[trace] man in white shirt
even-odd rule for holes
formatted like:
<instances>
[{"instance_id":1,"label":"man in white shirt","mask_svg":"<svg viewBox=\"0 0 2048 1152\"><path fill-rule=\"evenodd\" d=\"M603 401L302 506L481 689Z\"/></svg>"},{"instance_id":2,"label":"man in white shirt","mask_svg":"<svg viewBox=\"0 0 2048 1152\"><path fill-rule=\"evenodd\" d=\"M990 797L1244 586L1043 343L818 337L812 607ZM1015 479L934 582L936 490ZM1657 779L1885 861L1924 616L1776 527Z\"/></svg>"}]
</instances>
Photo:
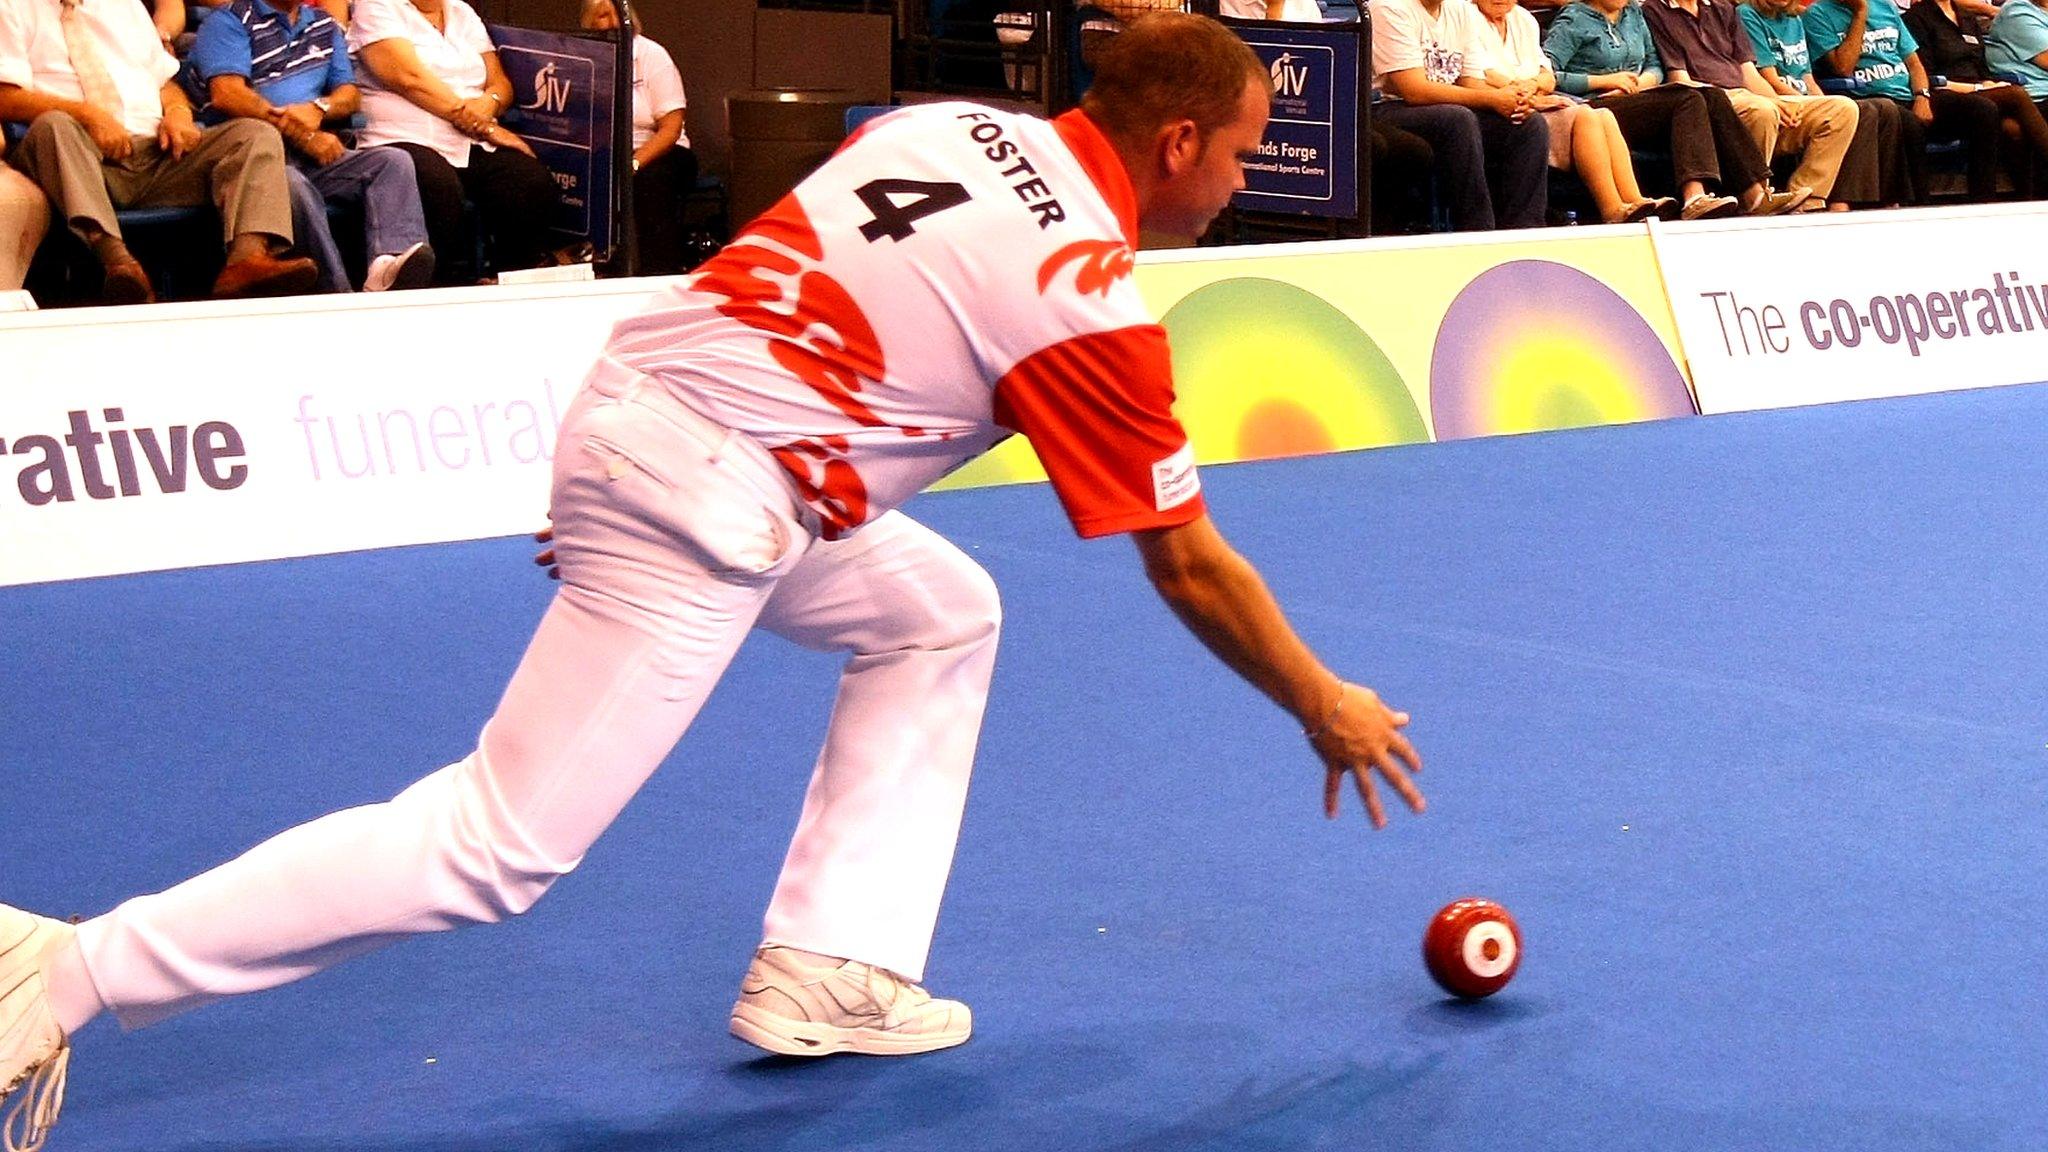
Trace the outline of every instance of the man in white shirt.
<instances>
[{"instance_id":1,"label":"man in white shirt","mask_svg":"<svg viewBox=\"0 0 2048 1152\"><path fill-rule=\"evenodd\" d=\"M562 424L551 503L561 586L475 752L382 804L341 811L283 833L230 864L76 926L0 906L1 1094L27 1084L14 1108L34 1140L56 1119L70 1034L104 1009L137 1026L222 997L277 986L404 937L522 913L578 861L680 739L746 635L757 625L847 660L810 789L730 1025L735 1034L774 1053L903 1055L957 1046L972 1034L967 1005L933 998L919 986L957 837L1002 619L993 581L972 559L896 507L1013 432L1029 436L1077 533L1128 536L1156 592L1214 654L1301 722L1329 817L1355 786L1376 826L1386 821L1376 775L1421 812L1405 715L1328 669L1293 631L1265 584L1207 517L1192 447L1174 414L1171 351L1130 275L1139 230L1198 236L1238 189L1264 134L1273 89L1262 61L1214 20L1169 13L1140 20L1106 46L1083 106L1051 122L969 103L924 103L875 120L696 274L674 282L618 327Z\"/></svg>"},{"instance_id":2,"label":"man in white shirt","mask_svg":"<svg viewBox=\"0 0 2048 1152\"><path fill-rule=\"evenodd\" d=\"M1453 228L1459 231L1541 227L1546 223L1549 131L1526 91L1491 86L1484 77L1489 64L1479 32L1483 17L1469 0L1377 0L1372 6L1372 86L1386 98L1374 111L1375 118L1424 138L1433 148L1439 195L1447 199Z\"/></svg>"},{"instance_id":3,"label":"man in white shirt","mask_svg":"<svg viewBox=\"0 0 2048 1152\"><path fill-rule=\"evenodd\" d=\"M9 0L0 6L0 120L30 124L14 162L41 187L58 216L87 244L106 272L103 293L108 303L141 303L153 299L149 278L122 241L116 208L216 204L227 240L227 261L212 287L216 296L231 297L303 292L311 287L317 274L312 260L276 256L293 238L282 141L274 127L239 121L203 131L195 124L191 106L175 79L178 63L163 49L148 11L133 0Z\"/></svg>"}]
</instances>

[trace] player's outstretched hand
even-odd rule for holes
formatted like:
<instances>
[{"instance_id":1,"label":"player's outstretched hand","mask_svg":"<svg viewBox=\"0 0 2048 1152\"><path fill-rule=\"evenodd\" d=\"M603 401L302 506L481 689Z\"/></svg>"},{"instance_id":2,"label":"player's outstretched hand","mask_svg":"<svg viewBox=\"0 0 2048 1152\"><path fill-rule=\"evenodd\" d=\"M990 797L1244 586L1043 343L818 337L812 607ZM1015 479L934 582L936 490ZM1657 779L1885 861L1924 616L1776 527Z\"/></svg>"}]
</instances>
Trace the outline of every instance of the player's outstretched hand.
<instances>
[{"instance_id":1,"label":"player's outstretched hand","mask_svg":"<svg viewBox=\"0 0 2048 1152\"><path fill-rule=\"evenodd\" d=\"M1410 776L1422 770L1421 758L1400 730L1410 721L1407 713L1389 709L1371 688L1343 682L1338 701L1323 728L1311 737L1311 744L1326 765L1324 804L1326 818L1338 816L1342 779L1352 775L1374 827L1384 828L1388 821L1372 775L1376 770L1416 814L1426 809L1426 801Z\"/></svg>"},{"instance_id":2,"label":"player's outstretched hand","mask_svg":"<svg viewBox=\"0 0 2048 1152\"><path fill-rule=\"evenodd\" d=\"M557 564L555 551L551 546L535 554L534 561L537 565L546 569L550 578L558 581L561 577L560 570ZM534 538L536 542L543 544L551 544L553 537L552 527L550 526L535 533Z\"/></svg>"}]
</instances>

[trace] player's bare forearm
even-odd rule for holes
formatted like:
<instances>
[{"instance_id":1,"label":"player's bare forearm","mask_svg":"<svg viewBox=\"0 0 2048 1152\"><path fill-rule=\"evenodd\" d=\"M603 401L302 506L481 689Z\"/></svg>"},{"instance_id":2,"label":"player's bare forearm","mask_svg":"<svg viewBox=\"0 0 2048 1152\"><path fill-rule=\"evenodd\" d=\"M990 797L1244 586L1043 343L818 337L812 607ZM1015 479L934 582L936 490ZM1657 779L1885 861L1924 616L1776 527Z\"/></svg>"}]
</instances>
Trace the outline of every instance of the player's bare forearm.
<instances>
[{"instance_id":1,"label":"player's bare forearm","mask_svg":"<svg viewBox=\"0 0 2048 1152\"><path fill-rule=\"evenodd\" d=\"M1257 571L1228 545L1205 515L1186 526L1133 534L1148 576L1158 593L1190 631L1230 668L1312 729L1337 701L1341 681L1321 663L1295 633Z\"/></svg>"},{"instance_id":2,"label":"player's bare forearm","mask_svg":"<svg viewBox=\"0 0 2048 1152\"><path fill-rule=\"evenodd\" d=\"M1347 684L1325 668L1294 631L1257 571L1231 548L1205 516L1184 526L1133 534L1149 578L1162 598L1197 638L1232 669L1302 721L1311 745L1326 767L1323 804L1326 816L1337 816L1342 779L1350 775L1375 826L1386 825L1385 810L1372 780L1376 770L1416 813L1426 805L1408 773L1421 769L1420 757L1399 730L1409 717L1386 706L1370 688Z\"/></svg>"}]
</instances>

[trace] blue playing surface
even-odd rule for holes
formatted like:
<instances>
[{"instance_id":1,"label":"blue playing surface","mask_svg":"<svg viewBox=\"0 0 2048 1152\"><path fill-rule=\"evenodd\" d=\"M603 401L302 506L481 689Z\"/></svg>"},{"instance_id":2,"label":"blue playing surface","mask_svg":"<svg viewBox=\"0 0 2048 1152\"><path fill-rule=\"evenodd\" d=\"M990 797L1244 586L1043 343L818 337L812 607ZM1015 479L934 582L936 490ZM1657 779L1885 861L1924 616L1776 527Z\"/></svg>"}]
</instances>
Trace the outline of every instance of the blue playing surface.
<instances>
[{"instance_id":1,"label":"blue playing surface","mask_svg":"<svg viewBox=\"0 0 2048 1152\"><path fill-rule=\"evenodd\" d=\"M910 1060L764 1060L723 1030L829 709L835 662L765 637L752 642L676 755L577 872L520 922L417 941L277 992L221 1005L130 1036L102 1022L81 1035L56 1152L633 1152L687 1148L1173 1149L2033 1149L2048 1129L2048 1033L2039 1027L2048 794L2048 452L2048 385L1378 451L1205 471L1212 510L1327 660L1413 713L1431 811L1374 834L1350 795L1342 822L1319 818L1321 771L1286 718L1203 654L1148 591L1127 541L1076 542L1044 489L927 496L911 509L991 569L1007 595L1003 658L929 983L974 1005L978 1035L964 1049ZM232 855L274 830L335 807L380 799L468 749L551 592L521 540L504 540L0 591L5 785L0 898L55 914L92 913ZM1467 893L1502 899L1521 919L1526 961L1506 992L1474 1007L1443 1000L1419 962L1419 933L1438 905Z\"/></svg>"}]
</instances>

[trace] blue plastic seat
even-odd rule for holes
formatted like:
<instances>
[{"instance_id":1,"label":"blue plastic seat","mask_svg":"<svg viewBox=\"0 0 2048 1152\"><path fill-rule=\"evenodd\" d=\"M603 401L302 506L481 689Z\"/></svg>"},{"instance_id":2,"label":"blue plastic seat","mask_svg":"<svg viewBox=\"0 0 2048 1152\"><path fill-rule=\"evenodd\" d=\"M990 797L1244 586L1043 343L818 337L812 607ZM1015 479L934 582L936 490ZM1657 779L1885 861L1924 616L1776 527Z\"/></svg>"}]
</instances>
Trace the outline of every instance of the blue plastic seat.
<instances>
[{"instance_id":1,"label":"blue plastic seat","mask_svg":"<svg viewBox=\"0 0 2048 1152\"><path fill-rule=\"evenodd\" d=\"M117 210L116 217L125 233L128 229L178 225L210 221L216 213L210 206L160 206Z\"/></svg>"},{"instance_id":2,"label":"blue plastic seat","mask_svg":"<svg viewBox=\"0 0 2048 1152\"><path fill-rule=\"evenodd\" d=\"M870 121L896 110L895 105L856 105L847 107L844 118L845 131L849 136Z\"/></svg>"}]
</instances>

